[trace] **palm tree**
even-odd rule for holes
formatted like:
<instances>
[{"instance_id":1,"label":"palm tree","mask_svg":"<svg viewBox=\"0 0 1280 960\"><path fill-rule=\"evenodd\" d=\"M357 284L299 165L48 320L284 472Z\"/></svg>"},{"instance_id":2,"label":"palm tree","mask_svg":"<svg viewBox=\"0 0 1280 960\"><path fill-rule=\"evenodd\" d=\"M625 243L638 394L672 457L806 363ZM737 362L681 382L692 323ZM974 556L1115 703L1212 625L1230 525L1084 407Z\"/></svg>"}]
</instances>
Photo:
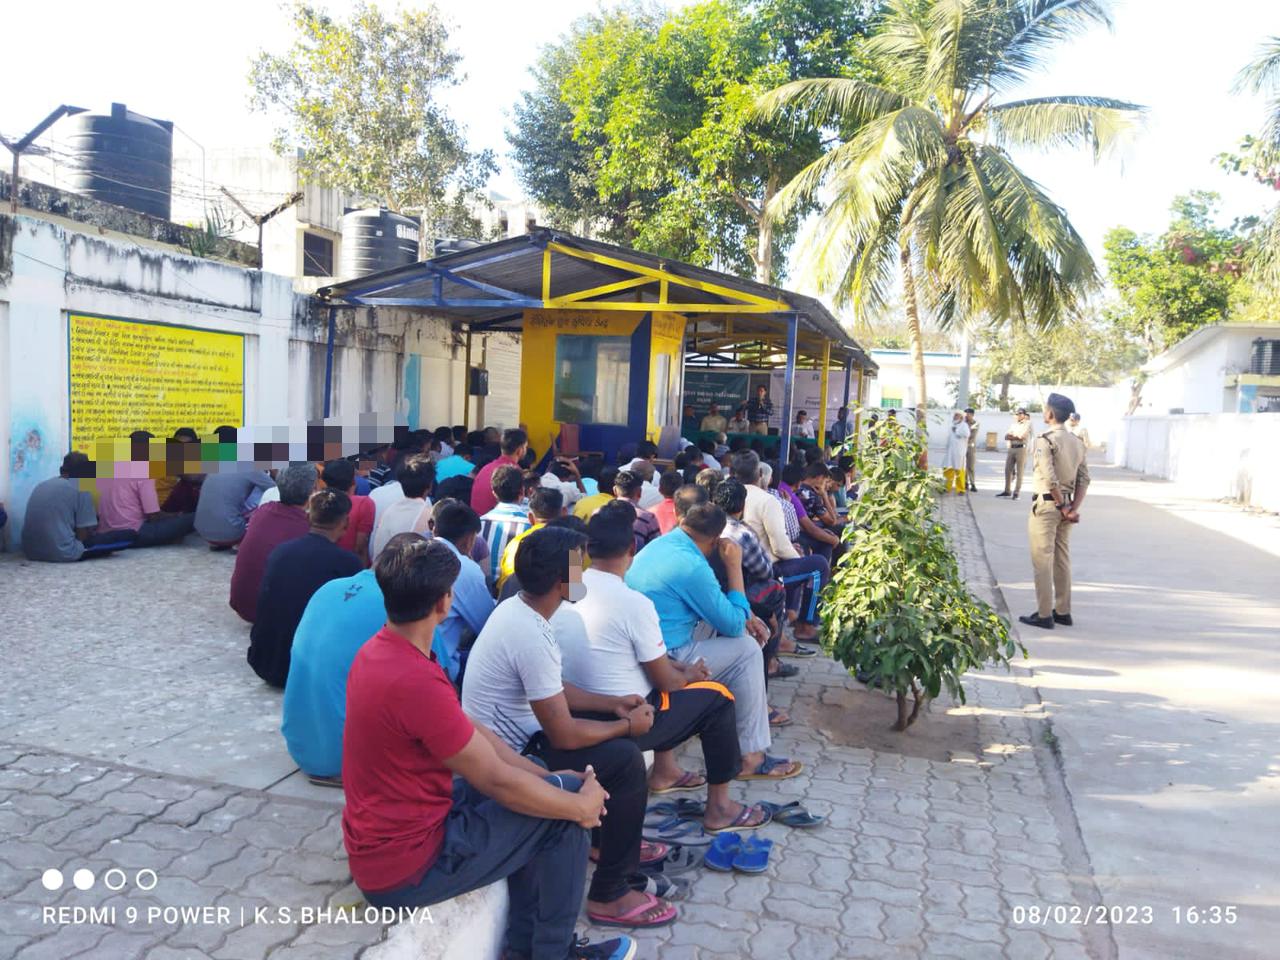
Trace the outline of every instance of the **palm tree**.
<instances>
[{"instance_id":1,"label":"palm tree","mask_svg":"<svg viewBox=\"0 0 1280 960\"><path fill-rule=\"evenodd\" d=\"M1257 165L1263 170L1280 168L1280 36L1274 36L1265 41L1254 60L1242 69L1236 80L1234 91L1262 94L1268 97L1265 124L1257 154ZM1280 290L1280 205L1276 206L1259 228L1251 265L1255 276L1264 286L1274 290ZM1280 179L1275 184L1280 189Z\"/></svg>"},{"instance_id":2,"label":"palm tree","mask_svg":"<svg viewBox=\"0 0 1280 960\"><path fill-rule=\"evenodd\" d=\"M841 133L837 144L780 190L769 211L779 217L807 198L818 197L822 207L801 252L818 284L862 321L882 310L900 272L918 396L917 419L923 431L927 401L920 324L922 301L944 325L985 321L1046 329L1077 313L1081 297L1100 282L1094 261L1064 212L1010 159L1009 148L1089 147L1097 160L1135 127L1143 108L1123 101L1089 96L1059 96L1001 102L1000 97L1042 66L1049 50L1095 25L1110 25L1104 3L1097 0L891 0L865 49L876 82L844 78L800 80L779 87L762 97L756 107L763 117L789 116Z\"/></svg>"}]
</instances>

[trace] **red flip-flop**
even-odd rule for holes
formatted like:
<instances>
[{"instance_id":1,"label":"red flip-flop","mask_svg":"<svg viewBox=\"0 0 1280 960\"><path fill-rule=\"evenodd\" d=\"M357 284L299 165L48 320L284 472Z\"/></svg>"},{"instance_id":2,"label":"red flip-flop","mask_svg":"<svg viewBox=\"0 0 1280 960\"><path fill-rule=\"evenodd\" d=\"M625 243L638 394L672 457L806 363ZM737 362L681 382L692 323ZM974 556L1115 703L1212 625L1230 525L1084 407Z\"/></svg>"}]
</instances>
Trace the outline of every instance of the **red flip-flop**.
<instances>
[{"instance_id":1,"label":"red flip-flop","mask_svg":"<svg viewBox=\"0 0 1280 960\"><path fill-rule=\"evenodd\" d=\"M614 916L607 916L587 911L587 917L592 924L604 927L622 927L644 929L667 926L674 922L679 913L675 906L651 894L646 893L644 902L626 913ZM643 915L664 904L666 908L654 918L647 920L641 919Z\"/></svg>"},{"instance_id":2,"label":"red flip-flop","mask_svg":"<svg viewBox=\"0 0 1280 960\"><path fill-rule=\"evenodd\" d=\"M650 789L650 795L659 795L676 792L702 789L707 783L705 777L692 771L684 771L680 777L672 784L666 787L658 789Z\"/></svg>"},{"instance_id":3,"label":"red flip-flop","mask_svg":"<svg viewBox=\"0 0 1280 960\"><path fill-rule=\"evenodd\" d=\"M639 861L640 865L647 865L662 862L671 850L671 845L665 843L642 840L641 844ZM590 862L599 863L599 855L598 850L593 850L589 855Z\"/></svg>"}]
</instances>

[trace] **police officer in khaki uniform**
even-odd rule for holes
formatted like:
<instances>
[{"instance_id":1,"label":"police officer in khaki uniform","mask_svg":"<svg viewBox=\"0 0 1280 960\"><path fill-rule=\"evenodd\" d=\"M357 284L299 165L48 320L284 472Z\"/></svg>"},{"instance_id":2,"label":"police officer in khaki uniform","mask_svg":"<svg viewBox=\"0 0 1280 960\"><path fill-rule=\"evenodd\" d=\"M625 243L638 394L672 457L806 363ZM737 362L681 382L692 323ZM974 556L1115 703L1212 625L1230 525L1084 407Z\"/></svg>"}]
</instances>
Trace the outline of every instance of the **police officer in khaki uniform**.
<instances>
[{"instance_id":1,"label":"police officer in khaki uniform","mask_svg":"<svg viewBox=\"0 0 1280 960\"><path fill-rule=\"evenodd\" d=\"M1046 629L1053 629L1055 624L1072 625L1070 606L1071 579L1069 541L1071 527L1080 520L1078 511L1090 482L1084 444L1064 427L1075 406L1069 398L1056 393L1050 395L1045 403L1044 418L1048 430L1035 439L1033 450L1033 500L1028 529L1038 609L1034 614L1018 617L1022 623Z\"/></svg>"},{"instance_id":2,"label":"police officer in khaki uniform","mask_svg":"<svg viewBox=\"0 0 1280 960\"><path fill-rule=\"evenodd\" d=\"M1005 468L1005 489L996 497L1010 497L1018 499L1022 485L1028 444L1031 438L1032 428L1029 416L1025 408L1017 408L1015 420L1004 437L1008 444ZM1010 487L1016 478L1016 484L1011 494Z\"/></svg>"}]
</instances>

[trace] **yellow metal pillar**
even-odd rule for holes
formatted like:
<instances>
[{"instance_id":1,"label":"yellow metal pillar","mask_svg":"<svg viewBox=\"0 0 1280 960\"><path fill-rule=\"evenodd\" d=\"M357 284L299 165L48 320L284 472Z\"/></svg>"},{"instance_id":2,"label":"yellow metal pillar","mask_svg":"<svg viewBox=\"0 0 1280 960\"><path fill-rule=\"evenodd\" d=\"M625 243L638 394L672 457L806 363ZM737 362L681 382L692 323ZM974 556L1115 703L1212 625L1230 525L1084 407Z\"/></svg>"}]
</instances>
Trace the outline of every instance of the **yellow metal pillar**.
<instances>
[{"instance_id":1,"label":"yellow metal pillar","mask_svg":"<svg viewBox=\"0 0 1280 960\"><path fill-rule=\"evenodd\" d=\"M825 445L825 438L828 403L828 383L831 347L831 341L827 338L824 342L822 365L820 376L820 417L817 432L817 441L820 449Z\"/></svg>"}]
</instances>

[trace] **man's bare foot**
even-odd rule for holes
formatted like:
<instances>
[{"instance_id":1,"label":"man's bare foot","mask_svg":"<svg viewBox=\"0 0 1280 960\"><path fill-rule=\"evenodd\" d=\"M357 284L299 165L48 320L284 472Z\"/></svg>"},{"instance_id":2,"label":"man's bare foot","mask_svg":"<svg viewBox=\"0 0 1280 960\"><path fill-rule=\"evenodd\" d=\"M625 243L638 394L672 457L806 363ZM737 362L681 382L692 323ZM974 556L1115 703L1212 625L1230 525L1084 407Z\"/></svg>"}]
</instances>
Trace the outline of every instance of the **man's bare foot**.
<instances>
[{"instance_id":1,"label":"man's bare foot","mask_svg":"<svg viewBox=\"0 0 1280 960\"><path fill-rule=\"evenodd\" d=\"M701 789L706 783L705 777L691 771L684 771L677 767L674 775L669 774L659 775L656 766L649 776L648 785L651 793L659 793L677 790L684 790Z\"/></svg>"},{"instance_id":2,"label":"man's bare foot","mask_svg":"<svg viewBox=\"0 0 1280 960\"><path fill-rule=\"evenodd\" d=\"M730 827L749 829L766 822L767 816L763 808L742 804L731 801L721 806L713 808L710 804L703 819L703 828L708 831L723 830Z\"/></svg>"}]
</instances>

